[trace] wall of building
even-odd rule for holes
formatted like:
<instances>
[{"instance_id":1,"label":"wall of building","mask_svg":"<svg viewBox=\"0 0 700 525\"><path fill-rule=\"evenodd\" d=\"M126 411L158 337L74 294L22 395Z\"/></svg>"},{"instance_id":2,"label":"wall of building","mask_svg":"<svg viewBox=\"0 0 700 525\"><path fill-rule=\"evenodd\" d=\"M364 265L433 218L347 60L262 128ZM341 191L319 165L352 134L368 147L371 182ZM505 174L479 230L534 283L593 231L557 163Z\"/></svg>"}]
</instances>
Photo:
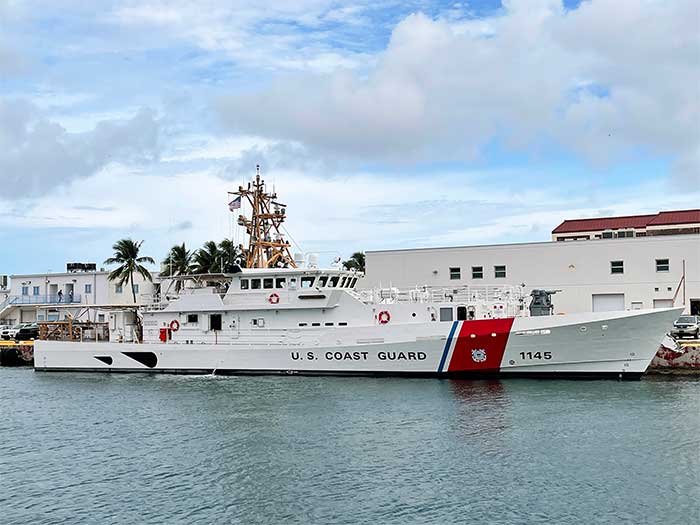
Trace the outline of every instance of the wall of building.
<instances>
[{"instance_id":1,"label":"wall of building","mask_svg":"<svg viewBox=\"0 0 700 525\"><path fill-rule=\"evenodd\" d=\"M686 306L690 305L690 299L700 300L700 234L599 240L587 242L551 242L482 246L401 250L366 252L366 277L361 285L368 288L376 286L406 288L423 285L446 287L469 285L504 285L517 286L524 283L527 290L535 288L559 289L564 290L555 296L556 312L583 312L593 310L593 294L624 294L625 309L650 308L672 299L682 277L684 259L686 271ZM611 272L611 261L623 261L624 273L615 275ZM655 259L669 259L669 271L657 271ZM473 279L471 273L472 266L483 266L484 279ZM496 278L493 271L496 265L506 265L506 278ZM450 279L450 267L461 269L460 279ZM682 291L675 304L680 305L682 301Z\"/></svg>"}]
</instances>

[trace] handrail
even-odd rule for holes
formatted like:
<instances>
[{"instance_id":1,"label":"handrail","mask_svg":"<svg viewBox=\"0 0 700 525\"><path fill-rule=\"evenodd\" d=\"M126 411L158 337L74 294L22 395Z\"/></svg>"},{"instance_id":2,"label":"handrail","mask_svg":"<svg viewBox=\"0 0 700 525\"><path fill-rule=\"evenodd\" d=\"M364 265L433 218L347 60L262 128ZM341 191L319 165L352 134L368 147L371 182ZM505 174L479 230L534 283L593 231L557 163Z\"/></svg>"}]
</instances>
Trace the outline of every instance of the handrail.
<instances>
[{"instance_id":1,"label":"handrail","mask_svg":"<svg viewBox=\"0 0 700 525\"><path fill-rule=\"evenodd\" d=\"M57 294L51 294L49 295L29 295L9 296L7 300L8 304L15 305L51 304L77 304L81 303L81 295L77 294L73 295L67 294L60 296Z\"/></svg>"}]
</instances>

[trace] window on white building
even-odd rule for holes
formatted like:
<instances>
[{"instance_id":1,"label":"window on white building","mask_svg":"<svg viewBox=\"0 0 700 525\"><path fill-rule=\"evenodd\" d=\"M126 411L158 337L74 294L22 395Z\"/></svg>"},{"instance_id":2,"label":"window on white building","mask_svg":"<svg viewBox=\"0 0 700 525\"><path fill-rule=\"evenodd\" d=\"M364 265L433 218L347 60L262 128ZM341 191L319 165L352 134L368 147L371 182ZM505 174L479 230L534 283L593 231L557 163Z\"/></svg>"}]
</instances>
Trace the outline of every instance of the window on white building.
<instances>
[{"instance_id":1,"label":"window on white building","mask_svg":"<svg viewBox=\"0 0 700 525\"><path fill-rule=\"evenodd\" d=\"M461 278L461 268L459 267L451 267L449 268L450 280L460 280Z\"/></svg>"},{"instance_id":2,"label":"window on white building","mask_svg":"<svg viewBox=\"0 0 700 525\"><path fill-rule=\"evenodd\" d=\"M611 231L606 231L602 233L602 238L605 239L609 239L613 238L613 232Z\"/></svg>"},{"instance_id":3,"label":"window on white building","mask_svg":"<svg viewBox=\"0 0 700 525\"><path fill-rule=\"evenodd\" d=\"M611 270L611 274L623 274L624 272L624 261L617 260L619 261L611 261L610 264Z\"/></svg>"},{"instance_id":4,"label":"window on white building","mask_svg":"<svg viewBox=\"0 0 700 525\"><path fill-rule=\"evenodd\" d=\"M497 265L495 266L494 267L494 277L497 278L506 278L506 266L504 265Z\"/></svg>"},{"instance_id":5,"label":"window on white building","mask_svg":"<svg viewBox=\"0 0 700 525\"><path fill-rule=\"evenodd\" d=\"M472 279L483 279L483 266L473 266L472 269Z\"/></svg>"},{"instance_id":6,"label":"window on white building","mask_svg":"<svg viewBox=\"0 0 700 525\"><path fill-rule=\"evenodd\" d=\"M123 286L120 284L116 284L115 287L115 292L116 294L120 294L123 293Z\"/></svg>"},{"instance_id":7,"label":"window on white building","mask_svg":"<svg viewBox=\"0 0 700 525\"><path fill-rule=\"evenodd\" d=\"M135 294L139 294L139 284L133 284L133 293Z\"/></svg>"},{"instance_id":8,"label":"window on white building","mask_svg":"<svg viewBox=\"0 0 700 525\"><path fill-rule=\"evenodd\" d=\"M669 259L657 259L655 260L656 268L656 272L669 272L670 268L670 263Z\"/></svg>"},{"instance_id":9,"label":"window on white building","mask_svg":"<svg viewBox=\"0 0 700 525\"><path fill-rule=\"evenodd\" d=\"M92 293L92 285L91 283L87 283L86 285L85 283L84 290L87 295L88 294Z\"/></svg>"},{"instance_id":10,"label":"window on white building","mask_svg":"<svg viewBox=\"0 0 700 525\"><path fill-rule=\"evenodd\" d=\"M27 286L22 286L21 290L21 294L24 296L30 295L29 294L29 287Z\"/></svg>"},{"instance_id":11,"label":"window on white building","mask_svg":"<svg viewBox=\"0 0 700 525\"><path fill-rule=\"evenodd\" d=\"M34 286L33 289L33 295L36 296L40 295L40 287L38 286Z\"/></svg>"},{"instance_id":12,"label":"window on white building","mask_svg":"<svg viewBox=\"0 0 700 525\"><path fill-rule=\"evenodd\" d=\"M98 314L98 322L103 323L105 322L105 314Z\"/></svg>"}]
</instances>

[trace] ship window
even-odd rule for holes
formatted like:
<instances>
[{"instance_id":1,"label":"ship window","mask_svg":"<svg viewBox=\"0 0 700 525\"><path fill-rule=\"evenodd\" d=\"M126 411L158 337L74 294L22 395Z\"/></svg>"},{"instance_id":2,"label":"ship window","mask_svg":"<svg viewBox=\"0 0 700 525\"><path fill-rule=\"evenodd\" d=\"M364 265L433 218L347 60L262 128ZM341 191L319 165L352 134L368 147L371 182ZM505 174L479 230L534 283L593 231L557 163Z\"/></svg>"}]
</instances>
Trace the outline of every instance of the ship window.
<instances>
[{"instance_id":1,"label":"ship window","mask_svg":"<svg viewBox=\"0 0 700 525\"><path fill-rule=\"evenodd\" d=\"M276 280L276 288L281 289L285 288L286 286L286 278L282 277L278 277Z\"/></svg>"},{"instance_id":2,"label":"ship window","mask_svg":"<svg viewBox=\"0 0 700 525\"><path fill-rule=\"evenodd\" d=\"M332 322L327 322L326 321L325 326L334 326L334 323Z\"/></svg>"},{"instance_id":3,"label":"ship window","mask_svg":"<svg viewBox=\"0 0 700 525\"><path fill-rule=\"evenodd\" d=\"M345 277L343 277L340 282L339 288L340 287L342 288L345 287L346 282L347 278Z\"/></svg>"},{"instance_id":4,"label":"ship window","mask_svg":"<svg viewBox=\"0 0 700 525\"><path fill-rule=\"evenodd\" d=\"M198 314L188 314L187 317L187 323L190 324L194 324L198 323Z\"/></svg>"},{"instance_id":5,"label":"ship window","mask_svg":"<svg viewBox=\"0 0 700 525\"><path fill-rule=\"evenodd\" d=\"M339 321L338 326L346 326L349 324L346 322L340 322Z\"/></svg>"},{"instance_id":6,"label":"ship window","mask_svg":"<svg viewBox=\"0 0 700 525\"><path fill-rule=\"evenodd\" d=\"M211 314L210 317L210 330L215 331L220 331L222 328L222 315L220 314Z\"/></svg>"},{"instance_id":7,"label":"ship window","mask_svg":"<svg viewBox=\"0 0 700 525\"><path fill-rule=\"evenodd\" d=\"M623 274L624 272L624 261L611 261L610 264L611 270L611 274Z\"/></svg>"},{"instance_id":8,"label":"ship window","mask_svg":"<svg viewBox=\"0 0 700 525\"><path fill-rule=\"evenodd\" d=\"M354 288L356 284L357 280L357 278L353 278L352 282L350 286L352 288Z\"/></svg>"},{"instance_id":9,"label":"ship window","mask_svg":"<svg viewBox=\"0 0 700 525\"><path fill-rule=\"evenodd\" d=\"M259 279L252 279L251 282L251 288L254 289L260 289L261 287L261 280Z\"/></svg>"},{"instance_id":10,"label":"ship window","mask_svg":"<svg viewBox=\"0 0 700 525\"><path fill-rule=\"evenodd\" d=\"M670 265L669 264L669 259L656 259L656 272L669 272Z\"/></svg>"},{"instance_id":11,"label":"ship window","mask_svg":"<svg viewBox=\"0 0 700 525\"><path fill-rule=\"evenodd\" d=\"M317 327L321 326L322 325L318 322L314 322L313 324L312 322L312 326Z\"/></svg>"},{"instance_id":12,"label":"ship window","mask_svg":"<svg viewBox=\"0 0 700 525\"><path fill-rule=\"evenodd\" d=\"M319 278L319 287L325 287L327 283L328 279L328 276L322 276L320 277Z\"/></svg>"},{"instance_id":13,"label":"ship window","mask_svg":"<svg viewBox=\"0 0 700 525\"><path fill-rule=\"evenodd\" d=\"M467 308L464 306L458 306L457 309L457 319L458 321L462 321L467 320Z\"/></svg>"},{"instance_id":14,"label":"ship window","mask_svg":"<svg viewBox=\"0 0 700 525\"><path fill-rule=\"evenodd\" d=\"M483 279L483 266L473 266L472 269L472 279Z\"/></svg>"},{"instance_id":15,"label":"ship window","mask_svg":"<svg viewBox=\"0 0 700 525\"><path fill-rule=\"evenodd\" d=\"M453 319L453 309L450 307L442 307L444 308L440 308L440 321L452 321Z\"/></svg>"},{"instance_id":16,"label":"ship window","mask_svg":"<svg viewBox=\"0 0 700 525\"><path fill-rule=\"evenodd\" d=\"M257 326L259 327L263 327L265 326L265 322L264 318L258 318L257 321Z\"/></svg>"},{"instance_id":17,"label":"ship window","mask_svg":"<svg viewBox=\"0 0 700 525\"><path fill-rule=\"evenodd\" d=\"M336 287L338 283L339 279L339 276L333 276L330 278L329 287Z\"/></svg>"},{"instance_id":18,"label":"ship window","mask_svg":"<svg viewBox=\"0 0 700 525\"><path fill-rule=\"evenodd\" d=\"M313 277L302 277L301 280L301 287L302 289L311 288L313 285L315 278Z\"/></svg>"},{"instance_id":19,"label":"ship window","mask_svg":"<svg viewBox=\"0 0 700 525\"><path fill-rule=\"evenodd\" d=\"M308 324L304 322L300 323L298 323L298 326L301 327L306 327Z\"/></svg>"},{"instance_id":20,"label":"ship window","mask_svg":"<svg viewBox=\"0 0 700 525\"><path fill-rule=\"evenodd\" d=\"M274 279L272 278L264 278L263 281L263 288L268 289L272 289L274 286Z\"/></svg>"},{"instance_id":21,"label":"ship window","mask_svg":"<svg viewBox=\"0 0 700 525\"><path fill-rule=\"evenodd\" d=\"M290 281L290 289L292 290L296 290L297 286L297 279L295 278L291 278Z\"/></svg>"},{"instance_id":22,"label":"ship window","mask_svg":"<svg viewBox=\"0 0 700 525\"><path fill-rule=\"evenodd\" d=\"M506 266L504 265L497 265L495 266L494 267L494 277L497 278L506 278Z\"/></svg>"},{"instance_id":23,"label":"ship window","mask_svg":"<svg viewBox=\"0 0 700 525\"><path fill-rule=\"evenodd\" d=\"M245 290L247 290L249 287L249 283L248 279L241 279L240 282L240 289Z\"/></svg>"}]
</instances>

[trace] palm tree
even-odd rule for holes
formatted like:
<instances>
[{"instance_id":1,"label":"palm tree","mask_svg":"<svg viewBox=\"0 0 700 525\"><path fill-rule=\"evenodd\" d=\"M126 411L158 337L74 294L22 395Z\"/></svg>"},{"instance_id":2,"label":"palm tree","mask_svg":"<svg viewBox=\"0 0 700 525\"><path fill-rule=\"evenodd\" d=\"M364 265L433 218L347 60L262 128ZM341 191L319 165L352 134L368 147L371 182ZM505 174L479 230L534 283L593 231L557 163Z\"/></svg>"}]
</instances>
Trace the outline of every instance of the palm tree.
<instances>
[{"instance_id":1,"label":"palm tree","mask_svg":"<svg viewBox=\"0 0 700 525\"><path fill-rule=\"evenodd\" d=\"M221 263L222 255L216 242L212 241L208 241L204 243L203 247L195 252L193 259L195 272L200 274L215 273L221 273Z\"/></svg>"},{"instance_id":2,"label":"palm tree","mask_svg":"<svg viewBox=\"0 0 700 525\"><path fill-rule=\"evenodd\" d=\"M223 272L228 273L233 273L236 265L243 267L245 266L245 262L242 251L238 245L237 247L231 239L224 239L219 244L220 257L223 258Z\"/></svg>"},{"instance_id":3,"label":"palm tree","mask_svg":"<svg viewBox=\"0 0 700 525\"><path fill-rule=\"evenodd\" d=\"M144 241L136 242L131 239L123 239L116 242L113 246L114 256L105 260L104 264L110 265L115 264L121 265L108 275L108 281L116 281L121 287L126 282L130 282L134 303L136 303L136 298L133 279L134 273L139 273L145 280L152 281L152 277L149 271L141 264L144 263L156 264L152 257L144 256L139 257L139 250Z\"/></svg>"},{"instance_id":4,"label":"palm tree","mask_svg":"<svg viewBox=\"0 0 700 525\"><path fill-rule=\"evenodd\" d=\"M178 245L174 245L162 263L162 270L159 274L163 277L171 277L181 275L187 275L193 273L193 253L186 249L185 243ZM175 291L179 292L182 285L182 281L178 280L175 283Z\"/></svg>"},{"instance_id":5,"label":"palm tree","mask_svg":"<svg viewBox=\"0 0 700 525\"><path fill-rule=\"evenodd\" d=\"M364 252L354 252L350 258L342 263L344 268L347 270L355 269L357 271L361 272L365 272L365 256Z\"/></svg>"}]
</instances>

